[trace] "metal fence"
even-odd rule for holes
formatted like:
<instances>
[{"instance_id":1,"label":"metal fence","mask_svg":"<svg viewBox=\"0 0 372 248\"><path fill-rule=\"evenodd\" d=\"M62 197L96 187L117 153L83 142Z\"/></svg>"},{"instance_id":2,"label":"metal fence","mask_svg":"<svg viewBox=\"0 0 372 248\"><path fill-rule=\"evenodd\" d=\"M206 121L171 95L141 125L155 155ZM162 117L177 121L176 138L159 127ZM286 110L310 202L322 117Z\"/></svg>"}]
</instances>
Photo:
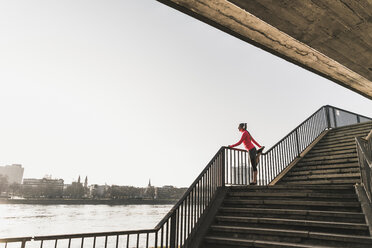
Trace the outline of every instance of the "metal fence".
<instances>
[{"instance_id":1,"label":"metal fence","mask_svg":"<svg viewBox=\"0 0 372 248\"><path fill-rule=\"evenodd\" d=\"M196 179L178 202L154 229L117 232L93 233L50 236L43 236L8 239L0 239L0 248L2 243L7 248L17 244L16 248L39 248L60 247L67 248L102 247L151 248L164 247L169 248L188 247L188 240L197 230L200 220L207 212L216 194L218 188L227 186L242 185L248 185L252 178L252 170L249 156L247 151L233 148L221 147L220 149ZM259 172L258 185L267 185L304 151L318 136L327 129L365 122L372 119L344 110L327 105L322 107L261 156L258 166ZM371 189L371 171L365 166L366 182Z\"/></svg>"}]
</instances>

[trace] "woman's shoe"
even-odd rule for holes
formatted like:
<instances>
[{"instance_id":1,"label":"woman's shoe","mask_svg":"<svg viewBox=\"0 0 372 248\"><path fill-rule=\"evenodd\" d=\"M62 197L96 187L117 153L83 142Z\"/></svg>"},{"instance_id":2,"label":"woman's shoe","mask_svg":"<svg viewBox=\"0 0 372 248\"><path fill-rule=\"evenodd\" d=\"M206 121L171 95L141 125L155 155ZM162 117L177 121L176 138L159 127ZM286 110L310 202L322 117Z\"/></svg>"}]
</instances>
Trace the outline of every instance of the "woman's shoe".
<instances>
[{"instance_id":1,"label":"woman's shoe","mask_svg":"<svg viewBox=\"0 0 372 248\"><path fill-rule=\"evenodd\" d=\"M257 185L257 183L256 182L252 182L248 185Z\"/></svg>"},{"instance_id":2,"label":"woman's shoe","mask_svg":"<svg viewBox=\"0 0 372 248\"><path fill-rule=\"evenodd\" d=\"M265 146L263 146L257 150L257 153L262 153L262 152L265 148Z\"/></svg>"}]
</instances>

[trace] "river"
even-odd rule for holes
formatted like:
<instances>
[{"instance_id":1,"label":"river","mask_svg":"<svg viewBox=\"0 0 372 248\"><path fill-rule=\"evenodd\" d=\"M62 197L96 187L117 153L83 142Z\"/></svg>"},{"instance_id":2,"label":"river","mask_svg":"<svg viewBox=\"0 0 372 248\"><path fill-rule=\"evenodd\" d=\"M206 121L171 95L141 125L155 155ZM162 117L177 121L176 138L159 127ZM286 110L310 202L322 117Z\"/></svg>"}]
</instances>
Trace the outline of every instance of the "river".
<instances>
[{"instance_id":1,"label":"river","mask_svg":"<svg viewBox=\"0 0 372 248\"><path fill-rule=\"evenodd\" d=\"M113 206L105 205L35 205L13 204L0 204L0 238L47 235L97 232L120 231L127 230L151 229L166 215L173 205L117 205Z\"/></svg>"}]
</instances>

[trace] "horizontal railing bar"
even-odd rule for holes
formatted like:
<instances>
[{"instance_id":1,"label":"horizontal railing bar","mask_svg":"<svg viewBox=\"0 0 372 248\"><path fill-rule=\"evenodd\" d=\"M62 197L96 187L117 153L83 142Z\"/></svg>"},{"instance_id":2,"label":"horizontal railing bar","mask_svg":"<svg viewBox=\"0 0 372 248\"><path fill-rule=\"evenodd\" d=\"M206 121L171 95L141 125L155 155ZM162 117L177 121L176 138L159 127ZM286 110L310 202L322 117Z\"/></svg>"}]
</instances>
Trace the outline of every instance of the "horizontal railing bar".
<instances>
[{"instance_id":1,"label":"horizontal railing bar","mask_svg":"<svg viewBox=\"0 0 372 248\"><path fill-rule=\"evenodd\" d=\"M226 147L221 147L215 155L207 165L204 169L194 181L188 189L183 195L181 198L168 213L156 226L154 229L159 230L163 224L167 222L170 217L174 212L183 202L187 197L199 181L204 175L205 173L210 167L213 163L214 161Z\"/></svg>"},{"instance_id":2,"label":"horizontal railing bar","mask_svg":"<svg viewBox=\"0 0 372 248\"><path fill-rule=\"evenodd\" d=\"M31 241L32 239L32 237L19 237L15 238L0 238L0 243L11 243L16 242Z\"/></svg>"},{"instance_id":3,"label":"horizontal railing bar","mask_svg":"<svg viewBox=\"0 0 372 248\"><path fill-rule=\"evenodd\" d=\"M354 115L362 117L367 119L372 120L372 118L362 115L346 110L335 107L330 105L326 105L325 107L330 107L335 109L338 110Z\"/></svg>"},{"instance_id":4,"label":"horizontal railing bar","mask_svg":"<svg viewBox=\"0 0 372 248\"><path fill-rule=\"evenodd\" d=\"M244 152L249 152L247 150L236 148L234 148L223 146L223 148L233 150Z\"/></svg>"},{"instance_id":5,"label":"horizontal railing bar","mask_svg":"<svg viewBox=\"0 0 372 248\"><path fill-rule=\"evenodd\" d=\"M142 230L131 230L127 231L107 232L87 233L76 234L58 235L40 236L36 236L33 238L35 241L46 240L65 239L76 238L97 237L114 236L121 235L136 234L140 234L155 233L157 229L144 229Z\"/></svg>"}]
</instances>

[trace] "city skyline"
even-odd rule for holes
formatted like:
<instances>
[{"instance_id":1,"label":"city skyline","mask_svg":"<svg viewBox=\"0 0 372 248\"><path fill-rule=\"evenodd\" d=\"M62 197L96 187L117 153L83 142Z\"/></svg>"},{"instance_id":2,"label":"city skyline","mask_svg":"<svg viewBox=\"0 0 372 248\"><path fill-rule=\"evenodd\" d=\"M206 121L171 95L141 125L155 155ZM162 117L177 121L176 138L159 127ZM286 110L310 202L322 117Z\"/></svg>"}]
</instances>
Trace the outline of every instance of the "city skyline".
<instances>
[{"instance_id":1,"label":"city skyline","mask_svg":"<svg viewBox=\"0 0 372 248\"><path fill-rule=\"evenodd\" d=\"M43 176L36 178L24 178L23 175L25 168L20 164L12 164L10 165L0 165L0 176L5 176L7 179L8 184L10 185L14 183L20 184L24 184L24 180L39 180L43 179L56 180L61 180L65 182L64 178L53 177L53 175L51 174L46 174ZM79 183L84 184L85 188L88 184L88 175L83 176L84 179L81 179L81 175L78 175L75 179L71 179L73 180L68 184L64 183L65 185L69 185L73 183ZM147 179L149 180L147 186L155 186L151 184L151 178ZM128 185L122 184L124 185L114 185L117 186L134 186L132 185ZM160 185L164 187L172 186L174 185ZM97 183L92 183L89 185L97 185ZM104 183L106 184L104 185L110 185L108 184ZM81 181L84 180L84 183Z\"/></svg>"},{"instance_id":2,"label":"city skyline","mask_svg":"<svg viewBox=\"0 0 372 248\"><path fill-rule=\"evenodd\" d=\"M155 1L146 0L110 1L28 1L4 1L0 3L0 32L4 35L0 42L0 110L3 120L0 124L0 164L21 164L26 168L24 178L40 178L47 173L70 182L77 175L83 175L88 171L90 180L102 184L132 185L137 186L146 185L150 176L154 185L174 185L178 187L188 187L204 168L221 146L230 145L238 141L241 135L236 128L240 122L247 122L249 131L260 144L269 148L322 106L328 104L367 116L372 116L372 105L371 101L328 80L281 59Z\"/></svg>"}]
</instances>

